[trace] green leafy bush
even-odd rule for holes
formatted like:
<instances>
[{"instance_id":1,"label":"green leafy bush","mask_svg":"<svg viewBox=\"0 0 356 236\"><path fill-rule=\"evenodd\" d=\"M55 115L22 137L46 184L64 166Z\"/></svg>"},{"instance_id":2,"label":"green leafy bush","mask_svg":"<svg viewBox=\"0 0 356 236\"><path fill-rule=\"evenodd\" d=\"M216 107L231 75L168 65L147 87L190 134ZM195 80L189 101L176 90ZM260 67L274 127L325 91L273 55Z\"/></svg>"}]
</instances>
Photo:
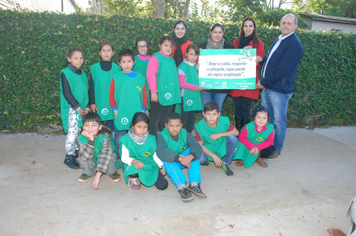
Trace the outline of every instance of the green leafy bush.
<instances>
[{"instance_id":1,"label":"green leafy bush","mask_svg":"<svg viewBox=\"0 0 356 236\"><path fill-rule=\"evenodd\" d=\"M1 44L0 69L0 130L9 130L15 132L36 131L41 128L50 125L61 125L59 104L60 92L59 86L60 70L66 66L66 52L70 47L79 46L85 50L85 62L83 66L84 71L88 73L90 65L99 61L98 49L99 43L105 40L113 41L117 54L119 50L126 48L135 49L135 40L140 36L144 36L151 40L151 53L158 51L158 44L160 36L165 33L172 33L173 20L145 18L131 18L119 16L104 16L79 13L70 15L51 13L39 13L8 11L0 10L0 19L2 23L0 27ZM289 124L300 126L308 125L315 126L354 124L356 119L355 111L356 67L356 35L299 31L297 33L302 42L304 49L304 54L297 73L295 93L291 101L288 114ZM195 21L187 22L188 26L187 38L196 43L205 42L209 34L209 26L214 22L205 22ZM266 54L269 47L279 34L279 30L274 28L259 28L260 36L266 46ZM239 25L226 25L225 39L231 44L239 29ZM228 98L224 106L224 114L229 116L233 120L234 108L232 99Z\"/></svg>"}]
</instances>

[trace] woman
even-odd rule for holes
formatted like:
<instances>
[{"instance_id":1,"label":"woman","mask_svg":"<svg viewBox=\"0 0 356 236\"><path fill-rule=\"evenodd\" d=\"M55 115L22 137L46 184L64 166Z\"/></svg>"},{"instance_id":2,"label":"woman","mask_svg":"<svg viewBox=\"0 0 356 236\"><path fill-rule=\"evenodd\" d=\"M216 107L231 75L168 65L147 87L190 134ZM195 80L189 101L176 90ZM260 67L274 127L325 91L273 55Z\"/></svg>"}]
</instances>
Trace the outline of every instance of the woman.
<instances>
[{"instance_id":1,"label":"woman","mask_svg":"<svg viewBox=\"0 0 356 236\"><path fill-rule=\"evenodd\" d=\"M234 49L233 45L230 44L225 41L223 37L224 35L224 28L222 24L220 23L216 23L211 26L210 33L211 37L207 38L207 42L200 44L200 48L203 49ZM222 109L224 101L229 91L230 90L210 90L208 91L203 91L202 90L201 95L203 106L208 102L211 101L215 101L219 106L220 113L222 113Z\"/></svg>"},{"instance_id":2,"label":"woman","mask_svg":"<svg viewBox=\"0 0 356 236\"><path fill-rule=\"evenodd\" d=\"M192 44L193 43L185 38L186 30L186 25L184 21L182 20L177 20L174 25L174 32L173 37L175 44L171 57L173 57L176 63L177 68L181 62L186 58L185 52L188 46Z\"/></svg>"},{"instance_id":3,"label":"woman","mask_svg":"<svg viewBox=\"0 0 356 236\"><path fill-rule=\"evenodd\" d=\"M256 53L258 56L265 57L264 48L264 44L258 37L257 29L255 21L250 17L246 17L243 21L241 25L238 38L233 41L234 48L247 49L256 48ZM235 105L235 123L238 130L242 129L244 125L250 123L250 108L252 99L259 99L259 92L258 88L253 90L232 90L230 94L233 98ZM257 64L256 69L256 85L259 80L258 75L258 71L262 66L259 64Z\"/></svg>"}]
</instances>

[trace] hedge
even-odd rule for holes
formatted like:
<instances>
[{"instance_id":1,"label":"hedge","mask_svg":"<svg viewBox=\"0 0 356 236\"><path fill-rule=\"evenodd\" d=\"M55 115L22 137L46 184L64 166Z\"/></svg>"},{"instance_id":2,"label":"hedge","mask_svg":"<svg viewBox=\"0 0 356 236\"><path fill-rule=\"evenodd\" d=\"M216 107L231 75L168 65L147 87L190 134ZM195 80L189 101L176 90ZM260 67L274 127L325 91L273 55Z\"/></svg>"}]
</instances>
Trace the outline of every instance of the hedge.
<instances>
[{"instance_id":1,"label":"hedge","mask_svg":"<svg viewBox=\"0 0 356 236\"><path fill-rule=\"evenodd\" d=\"M43 13L23 12L0 10L0 19L2 23L0 27L1 42L0 47L1 54L0 59L0 130L9 130L13 132L25 132L42 130L47 127L61 126L59 100L60 94L59 83L60 70L66 66L66 52L70 47L79 46L85 50L85 62L83 66L84 71L88 73L90 65L99 61L98 49L99 43L105 40L111 40L116 48L116 53L125 48L135 49L135 40L140 36L144 36L151 40L150 54L157 51L160 36L165 33L172 33L174 20L145 18L130 18L119 16L104 16L79 13L68 15L47 12ZM301 39L304 49L303 58L299 65L296 80L296 88L290 103L288 114L288 124L295 126L307 126L347 125L355 124L356 116L355 112L356 68L356 35L348 34L298 31L297 35ZM204 42L209 35L209 27L212 22L193 21L188 23L187 39L197 43ZM259 28L260 38L264 41L267 53L268 48L281 32L275 28ZM238 31L240 25L226 25L225 39L231 43ZM227 115L233 120L234 108L232 99L228 98L224 106L223 114Z\"/></svg>"}]
</instances>

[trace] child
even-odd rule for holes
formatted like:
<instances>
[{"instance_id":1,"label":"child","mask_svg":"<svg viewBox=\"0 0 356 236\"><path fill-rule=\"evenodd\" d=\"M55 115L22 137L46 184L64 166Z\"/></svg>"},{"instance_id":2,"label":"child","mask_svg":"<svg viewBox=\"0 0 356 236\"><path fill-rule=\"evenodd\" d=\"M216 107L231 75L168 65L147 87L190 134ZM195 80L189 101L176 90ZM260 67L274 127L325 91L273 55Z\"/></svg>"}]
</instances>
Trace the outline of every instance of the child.
<instances>
[{"instance_id":1,"label":"child","mask_svg":"<svg viewBox=\"0 0 356 236\"><path fill-rule=\"evenodd\" d=\"M144 37L141 37L136 40L136 45L138 52L138 53L135 57L135 61L136 61L133 67L133 71L135 71L139 73L146 79L146 75L147 71L148 61L150 58L149 54L148 56L149 43L148 39ZM150 100L149 92L148 92L147 93L147 101L151 101ZM147 91L149 91L147 80L146 81L146 91ZM147 110L149 110L150 109L149 102L147 104Z\"/></svg>"},{"instance_id":2,"label":"child","mask_svg":"<svg viewBox=\"0 0 356 236\"><path fill-rule=\"evenodd\" d=\"M138 111L132 118L131 127L127 134L120 139L120 155L121 159L124 164L124 172L125 180L132 189L137 190L141 188L140 182L144 185L149 187L155 185L157 189L162 190L166 189L168 187L168 183L162 174L165 174L164 169L160 171L159 168L163 168L163 164L161 160L157 157L156 152L157 148L155 136L148 134L148 126L149 120L147 114Z\"/></svg>"},{"instance_id":3,"label":"child","mask_svg":"<svg viewBox=\"0 0 356 236\"><path fill-rule=\"evenodd\" d=\"M196 134L196 139L203 149L203 153L200 159L200 163L203 165L207 165L210 163L207 161L214 161L216 167L222 167L225 173L228 177L232 177L234 172L227 166L231 163L234 152L236 148L237 142L237 137L236 137L239 133L235 127L230 123L229 118L224 116L220 116L219 106L215 101L210 101L205 104L203 113L204 119L195 124Z\"/></svg>"},{"instance_id":4,"label":"child","mask_svg":"<svg viewBox=\"0 0 356 236\"><path fill-rule=\"evenodd\" d=\"M183 126L187 128L188 133L191 133L193 129L195 119L196 111L202 111L202 102L201 98L200 93L203 89L202 87L198 86L199 82L198 77L198 73L195 62L200 52L199 46L192 44L187 47L187 49L185 53L186 57L183 62L179 65L178 70L179 81L181 89L182 105L182 120Z\"/></svg>"},{"instance_id":5,"label":"child","mask_svg":"<svg viewBox=\"0 0 356 236\"><path fill-rule=\"evenodd\" d=\"M110 129L101 126L101 120L100 116L96 113L88 112L83 118L83 130L78 140L79 140L80 147L79 156L78 160L83 173L79 178L78 181L82 183L86 182L90 177L95 176L92 184L92 188L97 190L99 187L100 179L103 174L107 174L114 182L120 181L120 176L117 172L116 162L116 158L117 154L113 147L113 142Z\"/></svg>"},{"instance_id":6,"label":"child","mask_svg":"<svg viewBox=\"0 0 356 236\"><path fill-rule=\"evenodd\" d=\"M68 65L65 69L61 70L61 81L60 85L61 93L61 115L64 132L67 133L65 145L66 154L64 164L73 169L78 169L79 167L76 160L79 147L78 140L79 130L82 125L82 116L86 114L89 110L88 105L89 100L88 93L88 80L85 72L81 70L84 58L82 49L78 47L74 47L69 49L67 56Z\"/></svg>"},{"instance_id":7,"label":"child","mask_svg":"<svg viewBox=\"0 0 356 236\"><path fill-rule=\"evenodd\" d=\"M103 123L106 121L107 127L111 129L114 133L114 122L113 124L114 115L112 110L110 106L109 97L109 91L111 80L113 75L121 71L121 67L115 63L111 62L112 57L114 54L114 47L110 42L106 41L100 44L99 50L99 54L101 57L101 62L97 63L90 66L90 70L91 74L89 92L89 98L90 110L99 114Z\"/></svg>"},{"instance_id":8,"label":"child","mask_svg":"<svg viewBox=\"0 0 356 236\"><path fill-rule=\"evenodd\" d=\"M243 128L239 136L239 141L236 154L234 155L234 159L238 159L236 163L237 166L241 166L244 165L246 169L251 166L255 161L262 167L268 167L267 158L271 156L275 149L273 145L274 141L274 124L267 123L269 116L267 109L262 106L258 106L252 110L252 114L254 117L254 121L247 124Z\"/></svg>"},{"instance_id":9,"label":"child","mask_svg":"<svg viewBox=\"0 0 356 236\"><path fill-rule=\"evenodd\" d=\"M200 165L199 158L202 153L202 148L186 130L181 127L183 126L180 115L173 112L168 115L165 127L160 133L157 138L157 153L161 160L163 161L164 167L168 175L177 188L183 202L190 202L194 199L190 192L194 193L197 197L204 198L208 198L202 191L200 187L201 182L200 171ZM188 168L189 184L188 189L186 186L187 180L182 170L184 168Z\"/></svg>"},{"instance_id":10,"label":"child","mask_svg":"<svg viewBox=\"0 0 356 236\"><path fill-rule=\"evenodd\" d=\"M157 136L157 127L162 131L165 125L165 122L168 114L172 111L173 105L180 103L179 88L179 82L176 65L174 59L170 55L173 49L174 43L172 36L166 34L161 37L159 44L160 52L154 54L150 59L148 63L147 74L147 79L151 95L151 101L150 105L151 111L151 120L149 129L151 134Z\"/></svg>"},{"instance_id":11,"label":"child","mask_svg":"<svg viewBox=\"0 0 356 236\"><path fill-rule=\"evenodd\" d=\"M125 49L120 52L118 58L118 62L122 69L122 71L114 75L111 82L109 95L110 105L113 110L114 114L114 121L115 129L114 136L115 148L119 151L119 139L124 135L125 135L130 128L132 118L135 113L146 110L147 106L147 100L145 83L145 79L141 75L136 72L132 71L133 66L135 62L134 53L129 49Z\"/></svg>"}]
</instances>

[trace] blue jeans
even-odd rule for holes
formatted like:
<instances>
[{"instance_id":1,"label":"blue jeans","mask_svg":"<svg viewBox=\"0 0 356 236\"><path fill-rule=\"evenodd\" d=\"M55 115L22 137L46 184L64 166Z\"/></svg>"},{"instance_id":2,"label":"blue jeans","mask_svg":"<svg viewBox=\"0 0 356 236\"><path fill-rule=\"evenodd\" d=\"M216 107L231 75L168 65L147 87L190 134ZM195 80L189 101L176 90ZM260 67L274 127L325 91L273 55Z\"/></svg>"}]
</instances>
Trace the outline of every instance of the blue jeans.
<instances>
[{"instance_id":1,"label":"blue jeans","mask_svg":"<svg viewBox=\"0 0 356 236\"><path fill-rule=\"evenodd\" d=\"M231 164L234 153L237 146L238 140L236 136L232 135L226 137L226 141L227 151L225 156L223 159L223 164L226 165L226 164L229 165ZM208 159L207 155L204 153L202 153L202 155L200 159L200 164L205 164Z\"/></svg>"},{"instance_id":2,"label":"blue jeans","mask_svg":"<svg viewBox=\"0 0 356 236\"><path fill-rule=\"evenodd\" d=\"M219 105L219 109L220 113L222 113L222 109L224 101L227 95L227 93L222 93L206 91L202 91L201 93L201 97L203 106L208 102L210 101L214 101Z\"/></svg>"},{"instance_id":3,"label":"blue jeans","mask_svg":"<svg viewBox=\"0 0 356 236\"><path fill-rule=\"evenodd\" d=\"M115 128L114 135L114 143L116 151L119 151L119 147L120 147L119 143L119 139L123 136L128 133L128 130L124 130L120 131Z\"/></svg>"},{"instance_id":4,"label":"blue jeans","mask_svg":"<svg viewBox=\"0 0 356 236\"><path fill-rule=\"evenodd\" d=\"M275 132L274 145L277 151L282 151L285 138L286 131L287 125L287 121L286 114L287 116L288 103L293 94L294 93L286 94L281 93L268 89L263 89L261 97L262 97L262 104L269 112L270 122L275 125Z\"/></svg>"},{"instance_id":5,"label":"blue jeans","mask_svg":"<svg viewBox=\"0 0 356 236\"><path fill-rule=\"evenodd\" d=\"M165 170L175 186L177 187L182 184L187 184L187 180L182 170L183 168L187 168L188 167L184 166L179 162L175 162L171 163L167 162L163 162ZM200 183L201 185L200 169L200 165L199 160L197 160L191 162L191 167L192 168L188 169L189 183L196 182Z\"/></svg>"}]
</instances>

